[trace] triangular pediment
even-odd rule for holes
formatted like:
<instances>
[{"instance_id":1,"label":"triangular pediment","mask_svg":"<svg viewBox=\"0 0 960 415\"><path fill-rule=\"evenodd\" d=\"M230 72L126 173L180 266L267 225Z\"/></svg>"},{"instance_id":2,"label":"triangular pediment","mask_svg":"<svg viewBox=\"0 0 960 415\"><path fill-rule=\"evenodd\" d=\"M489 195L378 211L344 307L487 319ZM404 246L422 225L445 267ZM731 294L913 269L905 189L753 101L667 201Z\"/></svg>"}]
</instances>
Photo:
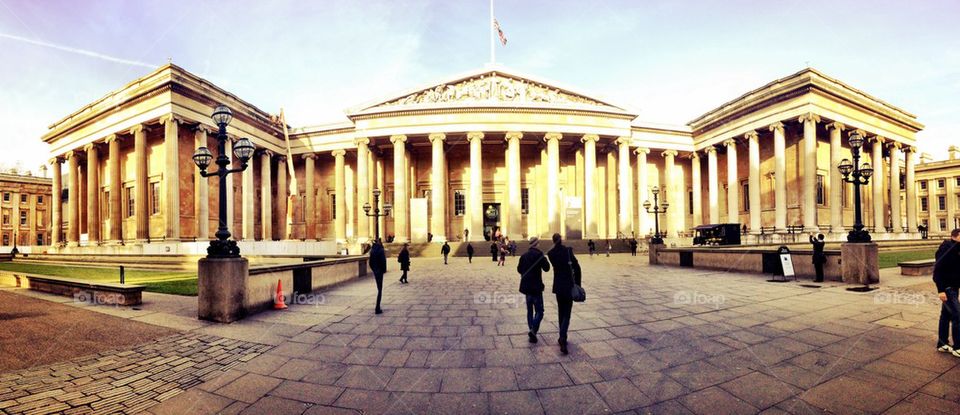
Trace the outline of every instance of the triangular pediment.
<instances>
[{"instance_id":1,"label":"triangular pediment","mask_svg":"<svg viewBox=\"0 0 960 415\"><path fill-rule=\"evenodd\" d=\"M486 70L466 74L447 81L409 90L400 94L355 108L347 114L359 114L406 109L472 106L548 107L562 107L600 110L627 113L624 109L607 103L601 100L525 76L516 75L500 70Z\"/></svg>"}]
</instances>

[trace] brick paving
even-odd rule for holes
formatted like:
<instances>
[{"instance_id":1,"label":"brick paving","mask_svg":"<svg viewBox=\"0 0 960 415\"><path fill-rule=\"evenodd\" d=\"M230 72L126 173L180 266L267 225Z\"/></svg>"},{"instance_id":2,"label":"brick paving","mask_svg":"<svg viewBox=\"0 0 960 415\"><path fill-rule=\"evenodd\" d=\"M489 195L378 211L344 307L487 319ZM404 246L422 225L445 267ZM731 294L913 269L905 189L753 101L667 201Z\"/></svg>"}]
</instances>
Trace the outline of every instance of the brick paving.
<instances>
[{"instance_id":1,"label":"brick paving","mask_svg":"<svg viewBox=\"0 0 960 415\"><path fill-rule=\"evenodd\" d=\"M545 296L546 315L537 344L527 343L523 300L517 292L516 257L500 268L480 257L471 265L458 257L445 267L440 259L415 259L409 285L399 285L395 271L387 274L383 315L373 314L374 283L366 278L326 291L319 305L292 305L290 311L262 313L249 320L271 325L238 324L200 328L195 333L256 335L270 340L274 347L250 345L244 357L253 358L216 375L162 375L132 380L137 371L105 383L99 380L129 365L107 363L89 368L72 382L88 382L83 394L74 396L57 382L35 382L33 389L9 389L9 379L0 374L0 399L17 401L21 412L42 407L56 412L66 404L89 405L132 404L153 414L245 413L250 414L356 414L473 413L562 414L625 413L654 414L855 414L960 413L960 359L934 352L938 305L934 296L901 288L854 294L831 282L818 289L801 287L799 283L767 283L764 276L649 266L643 257L617 256L582 258L588 301L574 306L569 355L561 355L556 344L556 301ZM130 394L160 378L174 386L158 387L133 399ZM52 378L54 370L41 368L18 372L20 376ZM170 370L188 363L173 360L162 363Z\"/></svg>"}]
</instances>

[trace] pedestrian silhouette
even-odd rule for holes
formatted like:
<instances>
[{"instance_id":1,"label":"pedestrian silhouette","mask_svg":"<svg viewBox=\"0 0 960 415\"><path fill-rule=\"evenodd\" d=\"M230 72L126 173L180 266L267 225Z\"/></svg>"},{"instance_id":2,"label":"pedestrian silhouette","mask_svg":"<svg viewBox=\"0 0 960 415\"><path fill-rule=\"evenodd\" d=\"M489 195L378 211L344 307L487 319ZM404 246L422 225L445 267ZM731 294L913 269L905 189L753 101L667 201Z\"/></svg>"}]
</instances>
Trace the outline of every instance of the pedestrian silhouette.
<instances>
[{"instance_id":1,"label":"pedestrian silhouette","mask_svg":"<svg viewBox=\"0 0 960 415\"><path fill-rule=\"evenodd\" d=\"M441 252L444 258L444 264L447 265L448 263L448 256L450 252L451 249L448 243L445 241L442 246L441 248Z\"/></svg>"},{"instance_id":2,"label":"pedestrian silhouette","mask_svg":"<svg viewBox=\"0 0 960 415\"><path fill-rule=\"evenodd\" d=\"M386 258L384 249L382 244L379 240L375 241L370 250L369 265L374 275L378 291L377 296L375 312L377 314L382 314L381 303L383 282L383 278L386 271Z\"/></svg>"},{"instance_id":3,"label":"pedestrian silhouette","mask_svg":"<svg viewBox=\"0 0 960 415\"><path fill-rule=\"evenodd\" d=\"M528 330L529 343L537 343L537 335L544 313L543 298L542 294L545 287L542 280L542 272L550 271L550 264L538 247L539 239L535 236L530 238L530 243L528 252L522 255L518 262L517 270L521 277L519 291L524 294L526 298Z\"/></svg>"},{"instance_id":4,"label":"pedestrian silhouette","mask_svg":"<svg viewBox=\"0 0 960 415\"><path fill-rule=\"evenodd\" d=\"M563 354L567 354L567 334L572 313L573 297L571 293L575 283L578 287L582 282L580 265L570 248L563 245L560 234L556 232L552 238L554 246L547 254L554 271L553 292L556 296L558 307L559 344Z\"/></svg>"},{"instance_id":5,"label":"pedestrian silhouette","mask_svg":"<svg viewBox=\"0 0 960 415\"><path fill-rule=\"evenodd\" d=\"M815 268L816 276L814 282L823 282L824 278L824 265L827 261L827 257L824 253L824 249L825 243L823 234L819 234L816 238L811 234L809 240L813 247L812 261Z\"/></svg>"},{"instance_id":6,"label":"pedestrian silhouette","mask_svg":"<svg viewBox=\"0 0 960 415\"><path fill-rule=\"evenodd\" d=\"M398 256L398 260L402 274L400 281L402 283L408 283L407 276L408 272L410 268L410 255L408 249L408 244L404 243L401 251Z\"/></svg>"},{"instance_id":7,"label":"pedestrian silhouette","mask_svg":"<svg viewBox=\"0 0 960 415\"><path fill-rule=\"evenodd\" d=\"M472 258L474 254L474 249L471 243L468 242L468 244L466 250L468 258L468 262L472 264Z\"/></svg>"}]
</instances>

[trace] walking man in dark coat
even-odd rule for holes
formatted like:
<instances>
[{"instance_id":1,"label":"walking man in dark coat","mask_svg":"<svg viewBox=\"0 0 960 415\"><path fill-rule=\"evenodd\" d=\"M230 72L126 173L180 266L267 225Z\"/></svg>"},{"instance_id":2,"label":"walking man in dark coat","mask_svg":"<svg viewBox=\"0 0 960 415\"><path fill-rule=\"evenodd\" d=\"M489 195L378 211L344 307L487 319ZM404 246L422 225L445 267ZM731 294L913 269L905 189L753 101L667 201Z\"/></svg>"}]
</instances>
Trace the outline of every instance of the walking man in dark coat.
<instances>
[{"instance_id":1,"label":"walking man in dark coat","mask_svg":"<svg viewBox=\"0 0 960 415\"><path fill-rule=\"evenodd\" d=\"M596 245L594 241L591 239L589 240L588 241L588 251L590 256L592 257L594 254L596 249Z\"/></svg>"},{"instance_id":2,"label":"walking man in dark coat","mask_svg":"<svg viewBox=\"0 0 960 415\"><path fill-rule=\"evenodd\" d=\"M936 284L939 298L942 303L939 325L937 351L945 353L950 353L954 356L960 357L960 320L960 303L958 303L958 288L960 288L960 229L953 229L950 239L944 241L936 251L933 279ZM951 327L953 344L949 344L948 337L951 333Z\"/></svg>"},{"instance_id":3,"label":"walking man in dark coat","mask_svg":"<svg viewBox=\"0 0 960 415\"><path fill-rule=\"evenodd\" d=\"M468 244L466 250L468 258L468 262L472 264L472 258L474 254L474 249L471 243L468 242Z\"/></svg>"},{"instance_id":4,"label":"walking man in dark coat","mask_svg":"<svg viewBox=\"0 0 960 415\"><path fill-rule=\"evenodd\" d=\"M386 271L386 258L384 248L381 242L379 240L374 242L370 250L369 265L374 275L378 291L377 296L375 312L377 314L382 314L381 303L383 282L383 278Z\"/></svg>"},{"instance_id":5,"label":"walking man in dark coat","mask_svg":"<svg viewBox=\"0 0 960 415\"><path fill-rule=\"evenodd\" d=\"M519 291L526 296L528 335L530 343L537 343L537 335L544 313L543 298L542 294L545 287L542 280L542 272L550 271L550 264L538 247L539 239L535 236L530 238L529 250L519 258L517 270L521 277Z\"/></svg>"},{"instance_id":6,"label":"walking man in dark coat","mask_svg":"<svg viewBox=\"0 0 960 415\"><path fill-rule=\"evenodd\" d=\"M825 243L823 234L818 234L816 238L811 233L809 240L813 247L813 253L812 260L816 273L816 278L814 282L824 282L824 273L823 269L824 265L827 261L827 257L824 253L824 249Z\"/></svg>"},{"instance_id":7,"label":"walking man in dark coat","mask_svg":"<svg viewBox=\"0 0 960 415\"><path fill-rule=\"evenodd\" d=\"M406 242L398 255L398 261L400 264L400 268L402 272L402 275L400 279L400 283L408 283L407 276L409 270L410 264L410 257L408 249L408 245Z\"/></svg>"},{"instance_id":8,"label":"walking man in dark coat","mask_svg":"<svg viewBox=\"0 0 960 415\"><path fill-rule=\"evenodd\" d=\"M448 243L445 241L441 249L441 252L444 258L444 264L447 265L448 257L449 254L451 249Z\"/></svg>"},{"instance_id":9,"label":"walking man in dark coat","mask_svg":"<svg viewBox=\"0 0 960 415\"><path fill-rule=\"evenodd\" d=\"M490 253L492 258L492 261L497 262L499 253L499 250L497 242L493 242L491 245L490 249Z\"/></svg>"},{"instance_id":10,"label":"walking man in dark coat","mask_svg":"<svg viewBox=\"0 0 960 415\"><path fill-rule=\"evenodd\" d=\"M581 285L581 268L571 248L562 245L560 233L555 233L552 238L554 246L547 254L554 269L553 293L556 295L558 306L559 343L563 354L567 354L567 333L570 323L573 301L570 293L574 284Z\"/></svg>"},{"instance_id":11,"label":"walking man in dark coat","mask_svg":"<svg viewBox=\"0 0 960 415\"><path fill-rule=\"evenodd\" d=\"M632 256L637 256L638 242L635 238L631 238L630 243L631 252Z\"/></svg>"}]
</instances>

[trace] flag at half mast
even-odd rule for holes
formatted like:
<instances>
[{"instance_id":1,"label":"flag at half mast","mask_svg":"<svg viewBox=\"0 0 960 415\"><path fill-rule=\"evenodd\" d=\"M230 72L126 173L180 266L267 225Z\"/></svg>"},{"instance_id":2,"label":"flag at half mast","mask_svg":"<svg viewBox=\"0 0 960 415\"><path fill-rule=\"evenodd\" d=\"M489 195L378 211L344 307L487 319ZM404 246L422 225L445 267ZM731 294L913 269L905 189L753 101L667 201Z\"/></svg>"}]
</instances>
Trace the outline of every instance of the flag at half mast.
<instances>
[{"instance_id":1,"label":"flag at half mast","mask_svg":"<svg viewBox=\"0 0 960 415\"><path fill-rule=\"evenodd\" d=\"M504 47L507 43L507 38L506 38L504 33L501 28L498 21L494 18L493 23L494 29L496 30L501 43Z\"/></svg>"}]
</instances>

